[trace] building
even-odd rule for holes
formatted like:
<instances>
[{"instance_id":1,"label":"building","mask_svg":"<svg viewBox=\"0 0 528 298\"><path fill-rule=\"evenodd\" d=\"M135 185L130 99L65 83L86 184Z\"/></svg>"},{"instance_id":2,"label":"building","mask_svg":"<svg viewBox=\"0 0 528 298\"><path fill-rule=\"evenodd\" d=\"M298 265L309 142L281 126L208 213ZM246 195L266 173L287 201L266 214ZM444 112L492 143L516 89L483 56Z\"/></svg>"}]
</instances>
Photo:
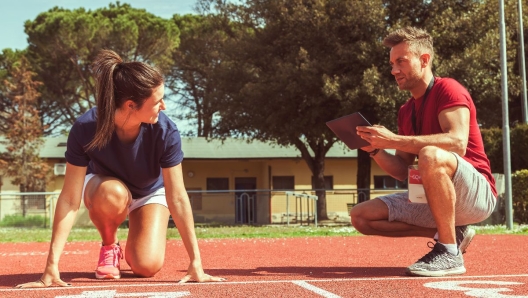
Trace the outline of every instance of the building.
<instances>
[{"instance_id":1,"label":"building","mask_svg":"<svg viewBox=\"0 0 528 298\"><path fill-rule=\"evenodd\" d=\"M185 156L182 164L185 184L190 197L196 222L234 224L262 224L296 222L303 220L313 220L314 212L314 203L307 197L315 195L312 185L312 173L296 148L275 146L268 143L235 139L228 139L224 141L193 137L182 139L182 146ZM356 182L357 164L357 151L348 149L342 143L338 143L326 153L325 169L327 212L330 219L342 222L350 222L348 213L350 206L356 203L358 194ZM66 137L48 137L39 155L54 167L54 176L46 191L52 193L59 192L64 184ZM374 163L372 163L371 178L371 197L406 188L404 184L389 176ZM13 209L6 205L6 193L18 192L18 187L10 184L8 177L2 177L2 207L0 211L0 219ZM81 210L76 225L86 225L91 223L82 204ZM47 204L47 208L56 201L56 194Z\"/></svg>"}]
</instances>

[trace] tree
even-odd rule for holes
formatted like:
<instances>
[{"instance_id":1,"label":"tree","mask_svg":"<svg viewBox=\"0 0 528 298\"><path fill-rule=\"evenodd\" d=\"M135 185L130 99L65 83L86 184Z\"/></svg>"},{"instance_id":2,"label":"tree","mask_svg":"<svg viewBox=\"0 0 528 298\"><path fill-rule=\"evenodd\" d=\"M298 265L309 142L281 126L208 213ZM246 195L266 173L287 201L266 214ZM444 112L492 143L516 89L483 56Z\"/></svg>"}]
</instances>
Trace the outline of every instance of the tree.
<instances>
[{"instance_id":1,"label":"tree","mask_svg":"<svg viewBox=\"0 0 528 298\"><path fill-rule=\"evenodd\" d=\"M82 9L69 10L56 7L38 15L35 20L25 22L25 31L28 35L28 57L37 74L37 79L43 82L42 95L39 103L45 123L50 126L45 133L55 132L62 127L71 125L79 115L95 105L95 88L89 67L100 49L113 49L125 60L137 60L153 63L166 72L172 63L172 52L179 44L179 31L173 22L148 13L142 9L136 9L127 4L117 3L93 11Z\"/></svg>"},{"instance_id":2,"label":"tree","mask_svg":"<svg viewBox=\"0 0 528 298\"><path fill-rule=\"evenodd\" d=\"M196 125L196 132L187 132L187 134L202 137L212 137L215 124L215 116L219 111L223 97L227 95L225 88L232 88L237 85L235 80L227 75L231 68L230 63L226 56L226 48L230 38L225 29L227 20L219 15L188 15L182 16L174 15L173 20L181 32L180 39L180 45L173 55L174 64L168 76L169 80L168 87L179 97L178 104L185 110L184 114L180 114L177 118L193 121Z\"/></svg>"},{"instance_id":3,"label":"tree","mask_svg":"<svg viewBox=\"0 0 528 298\"><path fill-rule=\"evenodd\" d=\"M20 192L37 191L45 191L46 185L50 178L51 167L39 158L39 149L43 142L42 138L43 128L40 121L39 112L36 107L37 100L40 95L36 90L41 83L33 80L34 73L29 70L29 64L26 58L22 57L18 62L14 64L11 73L12 76L4 81L6 96L11 100L11 106L7 107L3 112L7 115L5 120L9 127L6 132L6 139L5 143L7 152L3 154L0 160L0 171L7 176L11 178L14 185L19 185ZM25 217L26 211L26 197L22 196L21 208Z\"/></svg>"},{"instance_id":4,"label":"tree","mask_svg":"<svg viewBox=\"0 0 528 298\"><path fill-rule=\"evenodd\" d=\"M295 146L313 174L314 187L318 196L318 218L327 220L324 168L326 154L338 139L326 126L324 122L360 110L371 117L372 122L379 122L378 114L374 112L377 99L367 93L364 84L374 63L382 54L378 39L384 32L383 22L384 12L380 1L249 1L240 5L216 2L221 14L231 14L230 18L244 27L238 31L246 33L238 38L236 47L231 47L230 57L237 74L246 73L245 77L237 75L233 76L243 81L239 90L226 96L220 111L216 135L234 135L274 143L283 146ZM370 169L370 160L367 154L366 159Z\"/></svg>"},{"instance_id":5,"label":"tree","mask_svg":"<svg viewBox=\"0 0 528 298\"><path fill-rule=\"evenodd\" d=\"M428 29L432 32L435 39L435 46L438 53L438 58L435 64L438 74L455 78L468 89L477 107L479 123L484 127L502 126L502 113L497 113L501 106L502 98L499 46L500 44L498 26L499 21L497 1L462 1L469 4L450 7L437 7L438 15L430 23ZM516 33L516 25L513 21L507 28L507 38L508 90L511 103L510 112L515 118L520 119L519 109L520 101L520 77L514 66L518 60ZM515 3L510 3L505 6L505 12L508 19L515 20L516 10Z\"/></svg>"},{"instance_id":6,"label":"tree","mask_svg":"<svg viewBox=\"0 0 528 298\"><path fill-rule=\"evenodd\" d=\"M384 4L387 8L387 27L391 29L411 25L425 28L433 37L435 46L435 56L433 72L438 76L451 77L457 80L468 89L476 105L480 124L484 127L500 126L502 122L502 113L497 113L502 101L500 59L499 51L498 6L496 1L455 0L435 1L409 0L384 0ZM513 123L520 118L520 88L521 82L517 64L519 60L517 33L518 24L514 21L506 23L507 43L508 85L511 121ZM505 6L506 20L518 20L516 1L510 2L506 1Z\"/></svg>"},{"instance_id":7,"label":"tree","mask_svg":"<svg viewBox=\"0 0 528 298\"><path fill-rule=\"evenodd\" d=\"M23 51L13 51L10 49L4 49L0 55L0 131L3 135L10 127L10 123L8 121L9 116L10 116L9 112L13 104L9 96L9 91L6 84L4 82L10 79L12 75L14 66L18 63L23 54Z\"/></svg>"}]
</instances>

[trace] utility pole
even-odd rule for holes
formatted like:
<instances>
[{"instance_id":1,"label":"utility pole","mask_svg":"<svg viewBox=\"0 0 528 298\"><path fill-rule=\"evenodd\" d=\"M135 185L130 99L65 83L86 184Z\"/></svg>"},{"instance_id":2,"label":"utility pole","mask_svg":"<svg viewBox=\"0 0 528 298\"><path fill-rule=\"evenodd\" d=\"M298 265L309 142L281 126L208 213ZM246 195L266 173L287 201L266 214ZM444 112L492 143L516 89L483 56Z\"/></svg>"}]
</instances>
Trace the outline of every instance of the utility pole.
<instances>
[{"instance_id":1,"label":"utility pole","mask_svg":"<svg viewBox=\"0 0 528 298\"><path fill-rule=\"evenodd\" d=\"M507 66L505 22L504 9L504 0L499 0L499 21L500 43L501 76L502 94L502 107L503 129L502 131L503 135L503 160L504 166L505 188L505 192L504 196L505 202L506 222L506 226L509 230L513 229L512 195L511 178L510 138L508 104Z\"/></svg>"},{"instance_id":2,"label":"utility pole","mask_svg":"<svg viewBox=\"0 0 528 298\"><path fill-rule=\"evenodd\" d=\"M523 19L522 0L518 0L519 29L520 56L520 72L522 81L521 90L521 96L522 118L522 123L528 124L528 114L527 107L528 103L527 96L527 84L526 69L525 58L523 26Z\"/></svg>"}]
</instances>

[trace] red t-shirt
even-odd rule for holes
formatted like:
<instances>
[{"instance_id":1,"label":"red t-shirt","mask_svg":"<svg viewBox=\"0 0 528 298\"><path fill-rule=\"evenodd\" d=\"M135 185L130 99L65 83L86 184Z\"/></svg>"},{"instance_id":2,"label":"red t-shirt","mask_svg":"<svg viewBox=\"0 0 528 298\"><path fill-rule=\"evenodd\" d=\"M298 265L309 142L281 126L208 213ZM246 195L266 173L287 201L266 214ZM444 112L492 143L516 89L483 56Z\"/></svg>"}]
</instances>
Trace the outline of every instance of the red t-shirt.
<instances>
[{"instance_id":1,"label":"red t-shirt","mask_svg":"<svg viewBox=\"0 0 528 298\"><path fill-rule=\"evenodd\" d=\"M398 115L398 133L401 135L416 135L413 128L412 112L414 103L416 103L416 120L418 126L421 122L421 135L428 135L441 133L443 132L439 123L438 116L442 110L457 106L464 106L468 108L470 112L470 125L468 142L465 156L462 157L476 168L476 170L485 176L490 185L495 196L497 197L497 193L495 185L495 181L491 173L490 164L484 149L482 138L476 116L476 109L469 93L460 83L453 79L436 77L434 85L427 96L423 110L423 118L421 112L421 105L423 101L423 96L417 99L411 98L403 105L400 108Z\"/></svg>"}]
</instances>

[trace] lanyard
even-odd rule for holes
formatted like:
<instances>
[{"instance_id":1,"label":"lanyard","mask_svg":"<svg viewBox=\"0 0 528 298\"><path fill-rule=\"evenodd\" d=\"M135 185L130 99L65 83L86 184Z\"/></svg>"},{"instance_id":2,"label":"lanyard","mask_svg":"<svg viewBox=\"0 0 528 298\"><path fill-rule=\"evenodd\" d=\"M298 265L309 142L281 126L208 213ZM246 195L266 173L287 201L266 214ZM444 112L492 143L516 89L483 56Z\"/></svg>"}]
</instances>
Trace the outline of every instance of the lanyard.
<instances>
[{"instance_id":1,"label":"lanyard","mask_svg":"<svg viewBox=\"0 0 528 298\"><path fill-rule=\"evenodd\" d=\"M420 122L420 126L418 129L417 124L417 114L415 108L415 102L413 102L412 111L412 121L413 129L415 133L415 135L419 135L421 134L421 130L423 123L423 112L426 101L428 94L432 88L433 87L435 78L433 76L424 94L422 103L418 112L418 113L421 117Z\"/></svg>"}]
</instances>

